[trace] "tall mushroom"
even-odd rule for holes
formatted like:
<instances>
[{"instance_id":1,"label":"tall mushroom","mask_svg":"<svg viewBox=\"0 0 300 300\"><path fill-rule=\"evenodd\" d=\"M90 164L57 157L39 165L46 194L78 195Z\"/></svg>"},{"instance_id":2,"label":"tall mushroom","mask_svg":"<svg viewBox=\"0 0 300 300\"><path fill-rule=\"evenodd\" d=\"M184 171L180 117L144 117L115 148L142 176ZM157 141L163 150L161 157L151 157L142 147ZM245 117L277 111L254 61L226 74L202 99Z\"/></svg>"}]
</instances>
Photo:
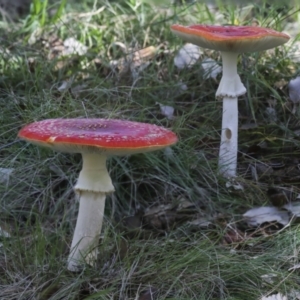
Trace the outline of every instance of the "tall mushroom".
<instances>
[{"instance_id":1,"label":"tall mushroom","mask_svg":"<svg viewBox=\"0 0 300 300\"><path fill-rule=\"evenodd\" d=\"M222 125L221 142L219 154L219 171L226 177L230 178L236 176L238 141L238 97L246 93L246 89L241 80L237 72L237 58L239 53L260 51L269 49L286 43L290 37L286 34L268 28L245 26L226 26L204 25L194 25L188 26L176 25L172 25L171 29L174 33L187 42L195 44L202 47L221 51L223 66L223 74L215 98L223 100L223 112Z\"/></svg>"},{"instance_id":2,"label":"tall mushroom","mask_svg":"<svg viewBox=\"0 0 300 300\"><path fill-rule=\"evenodd\" d=\"M79 212L76 225L68 261L68 270L73 271L80 269L84 260L89 263L93 263L97 255L97 247L102 225L105 203L105 198L106 194L114 192L114 188L106 167L106 161L108 156L117 155L127 155L137 153L142 153L161 149L171 145L177 142L177 137L173 132L164 128L154 125L128 121L108 119L50 119L32 123L20 130L18 137L34 144L51 148L57 151L73 153L81 153L83 161L82 168L77 182L75 186L75 190L80 196Z\"/></svg>"}]
</instances>

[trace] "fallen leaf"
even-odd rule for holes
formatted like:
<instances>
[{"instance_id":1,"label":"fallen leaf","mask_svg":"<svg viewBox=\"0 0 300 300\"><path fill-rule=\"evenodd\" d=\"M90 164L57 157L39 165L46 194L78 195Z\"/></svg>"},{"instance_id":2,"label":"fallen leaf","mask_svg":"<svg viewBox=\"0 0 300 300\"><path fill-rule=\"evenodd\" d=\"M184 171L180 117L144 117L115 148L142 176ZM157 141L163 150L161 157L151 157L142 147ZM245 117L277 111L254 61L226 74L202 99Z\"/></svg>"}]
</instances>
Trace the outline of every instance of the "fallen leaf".
<instances>
[{"instance_id":1,"label":"fallen leaf","mask_svg":"<svg viewBox=\"0 0 300 300\"><path fill-rule=\"evenodd\" d=\"M289 215L287 211L280 210L276 207L266 206L267 207L263 207L253 208L247 211L243 216L245 220L250 227L257 227L265 223L277 222L278 223L284 226L288 224L290 219Z\"/></svg>"},{"instance_id":2,"label":"fallen leaf","mask_svg":"<svg viewBox=\"0 0 300 300\"><path fill-rule=\"evenodd\" d=\"M289 95L290 100L294 103L299 103L300 101L300 76L297 77L291 80L290 81L288 85Z\"/></svg>"},{"instance_id":3,"label":"fallen leaf","mask_svg":"<svg viewBox=\"0 0 300 300\"><path fill-rule=\"evenodd\" d=\"M155 56L157 50L156 47L152 46L150 46L133 52L133 54L131 55L133 63L133 67L138 68L136 67L140 67L146 63L146 61L150 60L151 59Z\"/></svg>"},{"instance_id":4,"label":"fallen leaf","mask_svg":"<svg viewBox=\"0 0 300 300\"><path fill-rule=\"evenodd\" d=\"M273 284L275 283L274 278L275 280L278 276L278 275L274 273L271 273L267 274L261 275L261 278L263 282L269 284Z\"/></svg>"},{"instance_id":5,"label":"fallen leaf","mask_svg":"<svg viewBox=\"0 0 300 300\"><path fill-rule=\"evenodd\" d=\"M181 70L185 68L190 68L197 62L200 57L202 53L200 49L200 47L190 43L187 43L179 50L177 54L174 58L174 63L177 68Z\"/></svg>"},{"instance_id":6,"label":"fallen leaf","mask_svg":"<svg viewBox=\"0 0 300 300\"><path fill-rule=\"evenodd\" d=\"M260 300L288 300L287 296L285 296L280 293L276 294L274 294L270 296L260 298L262 299Z\"/></svg>"},{"instance_id":7,"label":"fallen leaf","mask_svg":"<svg viewBox=\"0 0 300 300\"><path fill-rule=\"evenodd\" d=\"M76 54L81 56L87 53L88 48L80 42L74 38L72 37L69 38L67 38L63 43L64 48L62 52L62 55L66 56L67 55L71 55Z\"/></svg>"},{"instance_id":8,"label":"fallen leaf","mask_svg":"<svg viewBox=\"0 0 300 300\"><path fill-rule=\"evenodd\" d=\"M227 186L225 187L229 189L231 188L238 191L239 190L244 190L244 188L240 183L233 180L231 181L227 181L225 185Z\"/></svg>"},{"instance_id":9,"label":"fallen leaf","mask_svg":"<svg viewBox=\"0 0 300 300\"><path fill-rule=\"evenodd\" d=\"M192 227L201 228L207 228L213 224L209 217L207 216L202 215L198 215L198 217L196 219L189 222L187 224Z\"/></svg>"},{"instance_id":10,"label":"fallen leaf","mask_svg":"<svg viewBox=\"0 0 300 300\"><path fill-rule=\"evenodd\" d=\"M300 264L297 264L293 266L288 269L288 271L292 271L300 269Z\"/></svg>"},{"instance_id":11,"label":"fallen leaf","mask_svg":"<svg viewBox=\"0 0 300 300\"><path fill-rule=\"evenodd\" d=\"M11 237L10 233L0 227L0 237L2 237L6 238Z\"/></svg>"},{"instance_id":12,"label":"fallen leaf","mask_svg":"<svg viewBox=\"0 0 300 300\"><path fill-rule=\"evenodd\" d=\"M13 168L0 168L0 183L7 184L8 184L10 177L12 174L14 170Z\"/></svg>"},{"instance_id":13,"label":"fallen leaf","mask_svg":"<svg viewBox=\"0 0 300 300\"><path fill-rule=\"evenodd\" d=\"M113 44L119 46L124 54L123 58L111 60L109 64L112 70L118 72L119 79L123 78L137 80L139 76L139 73L146 69L150 65L150 61L155 55L157 51L156 47L152 46L147 47L139 50L131 49L127 49L126 46L121 43L115 43Z\"/></svg>"},{"instance_id":14,"label":"fallen leaf","mask_svg":"<svg viewBox=\"0 0 300 300\"><path fill-rule=\"evenodd\" d=\"M213 78L211 79L216 79L216 78L222 71L222 67L218 65L218 63L214 60L210 58L204 58L202 61L201 65L204 71L203 78L206 79Z\"/></svg>"},{"instance_id":15,"label":"fallen leaf","mask_svg":"<svg viewBox=\"0 0 300 300\"><path fill-rule=\"evenodd\" d=\"M160 106L160 110L162 115L166 117L168 118L166 119L173 120L174 118L174 108L172 106L164 105L158 102L155 103Z\"/></svg>"},{"instance_id":16,"label":"fallen leaf","mask_svg":"<svg viewBox=\"0 0 300 300\"><path fill-rule=\"evenodd\" d=\"M298 202L291 202L286 204L282 207L285 209L289 212L294 216L296 217L300 217L300 203Z\"/></svg>"},{"instance_id":17,"label":"fallen leaf","mask_svg":"<svg viewBox=\"0 0 300 300\"><path fill-rule=\"evenodd\" d=\"M59 87L56 89L60 92L63 92L68 90L71 86L72 82L67 80L63 81Z\"/></svg>"}]
</instances>

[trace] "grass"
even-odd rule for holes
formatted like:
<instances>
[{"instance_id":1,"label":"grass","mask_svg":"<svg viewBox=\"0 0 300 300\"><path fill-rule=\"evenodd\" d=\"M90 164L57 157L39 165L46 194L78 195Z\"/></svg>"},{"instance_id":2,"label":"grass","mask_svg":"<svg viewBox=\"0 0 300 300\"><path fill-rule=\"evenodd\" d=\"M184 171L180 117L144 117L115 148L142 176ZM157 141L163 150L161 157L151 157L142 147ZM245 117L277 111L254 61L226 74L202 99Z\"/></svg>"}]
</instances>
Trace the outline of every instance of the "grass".
<instances>
[{"instance_id":1,"label":"grass","mask_svg":"<svg viewBox=\"0 0 300 300\"><path fill-rule=\"evenodd\" d=\"M94 1L53 3L34 1L30 14L13 24L1 21L0 95L0 168L14 169L9 181L0 179L0 227L10 233L11 238L0 237L0 299L152 299L147 293L154 292L153 299L245 299L258 299L262 296L280 292L295 300L300 280L297 268L300 238L298 222L282 230L250 229L241 218L246 210L255 206L270 205L269 190L289 191L290 200L295 201L300 189L298 168L299 140L296 131L299 125L299 108L291 113L286 83L299 73L299 66L286 46L270 51L242 55L239 60L239 72L248 90L247 96L240 97L239 180L244 186L244 190L238 191L226 188L226 181L217 174L217 161L221 120L221 103L215 100L215 93L218 83L212 79L203 80L199 62L189 69L179 71L172 60L183 43L171 33L169 28L172 23L188 24L193 23L251 24L254 19L262 26L268 26L281 31L289 28L296 41L300 7L297 1L283 7L280 1L269 7L264 0L253 4L235 3L225 5L218 1L219 8L213 13L206 4L190 2L170 5L162 1L160 5L131 0L121 1ZM117 192L107 197L105 222L99 245L100 256L94 267L87 266L81 273L71 273L66 270L66 262L77 215L77 203L73 189L81 164L81 156L56 153L21 142L16 138L18 130L26 124L42 118L81 117L118 118L152 123L171 128L181 138L177 145L166 151L110 159L107 165ZM156 54L145 68L109 67L110 62L150 46L158 48ZM63 41L72 36L89 48L85 55L59 56ZM175 107L175 117L170 120L163 115L157 103ZM189 223L202 218L211 223L206 227ZM221 61L218 52L206 51L205 56ZM276 112L276 122L265 111L269 106ZM263 165L271 166L272 172L267 174L258 170ZM58 90L66 80L70 83L70 88ZM188 204L186 209L178 209L183 204ZM126 46L125 54L120 42ZM253 170L259 175L254 179ZM183 83L188 89L180 89ZM277 163L284 167L273 167Z\"/></svg>"}]
</instances>

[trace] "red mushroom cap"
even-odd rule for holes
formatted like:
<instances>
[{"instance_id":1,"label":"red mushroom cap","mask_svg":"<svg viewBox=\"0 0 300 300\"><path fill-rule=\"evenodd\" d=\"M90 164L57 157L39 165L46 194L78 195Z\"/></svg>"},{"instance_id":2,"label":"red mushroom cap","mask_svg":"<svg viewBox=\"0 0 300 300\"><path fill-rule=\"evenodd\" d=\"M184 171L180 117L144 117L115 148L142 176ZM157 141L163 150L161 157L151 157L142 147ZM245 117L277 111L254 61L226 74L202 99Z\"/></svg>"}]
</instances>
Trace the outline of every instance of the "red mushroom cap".
<instances>
[{"instance_id":1,"label":"red mushroom cap","mask_svg":"<svg viewBox=\"0 0 300 300\"><path fill-rule=\"evenodd\" d=\"M53 149L59 151L76 153L102 151L112 155L123 155L157 150L173 144L177 142L177 136L171 131L159 126L143 123L129 121L109 119L50 119L31 123L20 130L18 137L32 143L52 148Z\"/></svg>"},{"instance_id":2,"label":"red mushroom cap","mask_svg":"<svg viewBox=\"0 0 300 300\"><path fill-rule=\"evenodd\" d=\"M184 26L175 24L170 27L173 32L184 40L202 47L210 49L231 52L252 52L270 49L283 44L287 42L290 38L287 34L276 31L272 29L260 27L244 26L231 26L201 25Z\"/></svg>"}]
</instances>

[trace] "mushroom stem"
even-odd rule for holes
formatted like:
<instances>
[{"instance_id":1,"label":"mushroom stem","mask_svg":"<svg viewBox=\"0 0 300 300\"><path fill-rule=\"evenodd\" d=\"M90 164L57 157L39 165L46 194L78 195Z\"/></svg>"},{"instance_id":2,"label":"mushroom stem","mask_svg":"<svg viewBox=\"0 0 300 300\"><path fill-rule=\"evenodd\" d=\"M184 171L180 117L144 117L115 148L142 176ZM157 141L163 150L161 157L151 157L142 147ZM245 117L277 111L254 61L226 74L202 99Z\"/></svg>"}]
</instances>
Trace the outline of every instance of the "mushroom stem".
<instances>
[{"instance_id":1,"label":"mushroom stem","mask_svg":"<svg viewBox=\"0 0 300 300\"><path fill-rule=\"evenodd\" d=\"M232 52L221 52L222 59L223 71L222 77L218 88L216 93L216 97L220 99L226 97L235 98L246 93L246 89L241 81L240 77L237 72L237 63L238 53Z\"/></svg>"},{"instance_id":2,"label":"mushroom stem","mask_svg":"<svg viewBox=\"0 0 300 300\"><path fill-rule=\"evenodd\" d=\"M99 237L101 232L104 212L105 204L105 200L106 196L102 193L97 193L85 191L80 193L80 198L79 211L76 225L71 246L71 249L68 260L68 270L73 271L77 271L81 269L81 266L84 261L87 263L92 264L96 260L98 252L97 249Z\"/></svg>"},{"instance_id":3,"label":"mushroom stem","mask_svg":"<svg viewBox=\"0 0 300 300\"><path fill-rule=\"evenodd\" d=\"M106 193L110 193L114 191L114 187L106 167L107 156L100 153L94 152L95 153L82 152L82 169L79 175L78 180L75 187L76 192L80 193L83 191L89 191Z\"/></svg>"},{"instance_id":4,"label":"mushroom stem","mask_svg":"<svg viewBox=\"0 0 300 300\"><path fill-rule=\"evenodd\" d=\"M238 53L226 52L221 52L223 65L223 73L222 78L216 93L216 97L223 100L223 108L222 125L221 142L219 154L219 170L222 175L229 178L236 176L238 141L238 96L242 95L246 93L246 89L242 82L237 72L237 61Z\"/></svg>"},{"instance_id":5,"label":"mushroom stem","mask_svg":"<svg viewBox=\"0 0 300 300\"><path fill-rule=\"evenodd\" d=\"M99 237L101 232L102 225L105 206L105 200L106 194L115 191L106 167L106 156L98 153L82 153L83 165L75 189L80 197L79 211L76 225L68 261L68 269L71 271L76 271L80 269L83 261L85 261L90 264L94 262L98 253L97 249Z\"/></svg>"},{"instance_id":6,"label":"mushroom stem","mask_svg":"<svg viewBox=\"0 0 300 300\"><path fill-rule=\"evenodd\" d=\"M222 124L221 141L219 153L219 169L220 173L226 177L230 178L236 176L237 158L237 154L238 148L237 144L238 140L238 103L237 98L232 98L225 97L223 100L223 113Z\"/></svg>"}]
</instances>

